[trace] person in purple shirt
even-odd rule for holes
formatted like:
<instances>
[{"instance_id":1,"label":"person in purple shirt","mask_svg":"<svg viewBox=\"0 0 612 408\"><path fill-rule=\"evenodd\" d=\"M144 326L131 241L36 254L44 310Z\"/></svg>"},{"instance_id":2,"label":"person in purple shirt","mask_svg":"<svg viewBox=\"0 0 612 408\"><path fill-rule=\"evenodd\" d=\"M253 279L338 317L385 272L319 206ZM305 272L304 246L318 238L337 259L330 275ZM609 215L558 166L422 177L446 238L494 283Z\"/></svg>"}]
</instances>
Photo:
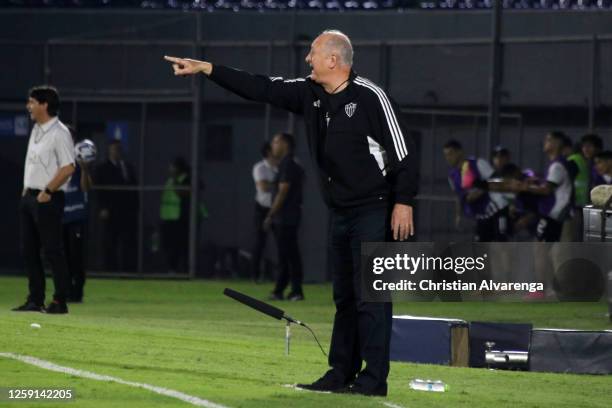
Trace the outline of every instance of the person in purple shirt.
<instances>
[{"instance_id":1,"label":"person in purple shirt","mask_svg":"<svg viewBox=\"0 0 612 408\"><path fill-rule=\"evenodd\" d=\"M559 242L561 237L563 223L570 215L573 205L573 183L564 157L562 153L565 137L562 132L552 131L546 135L543 149L549 161L545 174L544 180L537 182L521 181L515 180L510 184L511 190L517 193L530 193L539 197L538 204L538 220L536 230L536 239L540 242ZM547 246L537 245L535 249L535 267L537 278L544 286L545 290L530 293L526 295L525 300L541 300L555 295L552 290L553 263Z\"/></svg>"},{"instance_id":2,"label":"person in purple shirt","mask_svg":"<svg viewBox=\"0 0 612 408\"><path fill-rule=\"evenodd\" d=\"M457 226L462 216L476 220L476 230L474 236L475 242L492 242L507 241L508 221L507 217L508 203L505 196L501 193L488 191L489 186L487 180L491 178L494 172L493 167L484 159L471 157L465 158L461 144L455 140L449 140L444 146L443 151L445 159L450 167L448 176L450 187L457 196L456 221Z\"/></svg>"},{"instance_id":3,"label":"person in purple shirt","mask_svg":"<svg viewBox=\"0 0 612 408\"><path fill-rule=\"evenodd\" d=\"M563 223L570 214L572 206L573 185L562 151L565 134L553 131L547 134L544 143L544 152L547 156L549 161L543 182L537 183L531 183L527 181L513 181L512 186L513 191L517 193L528 192L539 196L538 208L539 218L537 229L537 240L543 242L559 242Z\"/></svg>"}]
</instances>

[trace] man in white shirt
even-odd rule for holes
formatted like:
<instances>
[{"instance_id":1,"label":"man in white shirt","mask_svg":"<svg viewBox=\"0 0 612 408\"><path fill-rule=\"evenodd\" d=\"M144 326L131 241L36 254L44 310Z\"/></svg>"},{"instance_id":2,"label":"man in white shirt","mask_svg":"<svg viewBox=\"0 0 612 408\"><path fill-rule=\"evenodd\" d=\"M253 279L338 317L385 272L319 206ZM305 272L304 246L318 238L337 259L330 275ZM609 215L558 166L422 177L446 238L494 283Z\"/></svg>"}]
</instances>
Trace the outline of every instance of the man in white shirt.
<instances>
[{"instance_id":1,"label":"man in white shirt","mask_svg":"<svg viewBox=\"0 0 612 408\"><path fill-rule=\"evenodd\" d=\"M261 152L263 159L255 164L253 168L252 174L256 189L255 202L255 214L254 218L255 230L255 241L252 253L252 278L256 283L260 276L260 263L262 254L266 244L268 233L263 225L272 203L273 186L277 176L278 170L278 165L277 161L271 153L270 142L265 142L262 147Z\"/></svg>"},{"instance_id":2,"label":"man in white shirt","mask_svg":"<svg viewBox=\"0 0 612 408\"><path fill-rule=\"evenodd\" d=\"M551 131L545 136L543 150L549 161L546 171L545 179L541 182L536 183L513 180L512 189L517 193L527 192L538 196L538 207L539 219L536 232L537 242L559 242L561 237L563 223L570 215L573 207L574 185L568 170L567 162L562 154L563 145L565 136L561 131ZM555 256L548 246L539 245L534 247L534 256L537 279L544 284L545 290L527 293L524 300L543 300L554 295L552 287L554 272L553 268L554 262L551 256Z\"/></svg>"},{"instance_id":3,"label":"man in white shirt","mask_svg":"<svg viewBox=\"0 0 612 408\"><path fill-rule=\"evenodd\" d=\"M48 86L40 86L30 89L27 107L31 118L35 123L30 136L25 164L24 181L20 212L22 232L21 236L24 259L29 281L29 296L24 304L12 310L17 311L33 311L57 314L67 313L66 299L69 289L69 280L62 236L62 221L64 206L64 194L69 180L75 169L74 145L69 130L57 117L59 106L59 95L55 88ZM45 277L40 253L41 247L52 268L55 291L52 302L45 308Z\"/></svg>"},{"instance_id":4,"label":"man in white shirt","mask_svg":"<svg viewBox=\"0 0 612 408\"><path fill-rule=\"evenodd\" d=\"M561 153L563 144L564 134L557 131L551 131L546 135L544 143L544 152L549 160L544 181L536 184L525 181L513 183L513 190L518 193L527 192L539 196L538 210L540 215L537 230L537 240L541 242L556 242L560 240L563 222L570 216L573 202L573 183L567 168L566 160Z\"/></svg>"}]
</instances>

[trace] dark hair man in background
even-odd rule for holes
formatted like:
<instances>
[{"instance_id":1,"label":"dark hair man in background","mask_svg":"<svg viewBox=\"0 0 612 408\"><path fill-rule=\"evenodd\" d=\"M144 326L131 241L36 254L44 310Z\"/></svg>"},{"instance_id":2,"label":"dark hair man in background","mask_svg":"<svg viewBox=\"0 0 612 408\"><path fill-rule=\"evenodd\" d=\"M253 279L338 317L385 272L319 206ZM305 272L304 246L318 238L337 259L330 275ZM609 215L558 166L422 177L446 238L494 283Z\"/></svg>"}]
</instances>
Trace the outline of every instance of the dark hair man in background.
<instances>
[{"instance_id":1,"label":"dark hair man in background","mask_svg":"<svg viewBox=\"0 0 612 408\"><path fill-rule=\"evenodd\" d=\"M493 150L491 157L491 162L494 169L494 173L493 173L492 177L501 177L501 172L504 166L511 163L511 156L510 151L506 148L502 146L498 145Z\"/></svg>"},{"instance_id":2,"label":"dark hair man in background","mask_svg":"<svg viewBox=\"0 0 612 408\"><path fill-rule=\"evenodd\" d=\"M594 158L595 168L601 180L600 184L604 184L608 185L612 184L612 151L608 151L599 152Z\"/></svg>"},{"instance_id":3,"label":"dark hair man in background","mask_svg":"<svg viewBox=\"0 0 612 408\"><path fill-rule=\"evenodd\" d=\"M326 30L313 41L306 59L312 73L306 78L288 79L262 76L203 61L170 57L164 57L172 62L175 75L204 74L219 85L245 98L268 103L304 116L309 149L316 167L323 196L331 211L329 239L334 298L336 310L329 357L330 370L317 381L299 386L312 390L354 393L364 395L387 395L387 378L389 371L389 350L392 320L392 303L364 302L361 291L361 243L388 239L405 240L414 233L413 208L417 188L416 147L402 120L397 106L380 87L352 71L353 51L349 37L336 30ZM367 365L362 369L363 360Z\"/></svg>"},{"instance_id":4,"label":"dark hair man in background","mask_svg":"<svg viewBox=\"0 0 612 408\"><path fill-rule=\"evenodd\" d=\"M21 236L24 259L29 281L29 296L24 304L12 310L17 311L35 311L44 312L45 288L45 276L41 256L41 247L51 265L55 289L53 300L46 308L46 313L61 314L68 312L66 301L69 294L69 280L62 235L62 220L64 208L64 192L67 187L67 183L75 169L74 147L70 133L64 124L58 119L59 95L55 88L48 86L41 86L30 89L27 105L31 120L35 121L29 140L25 164L23 189L20 212L22 232Z\"/></svg>"},{"instance_id":5,"label":"dark hair man in background","mask_svg":"<svg viewBox=\"0 0 612 408\"><path fill-rule=\"evenodd\" d=\"M596 169L595 171L594 159L597 154L603 150L603 141L597 134L585 134L581 140L581 150L584 157L588 164L589 173L588 175L589 179L588 188L586 192L588 201L590 202L589 192L595 186L598 181L598 175Z\"/></svg>"},{"instance_id":6,"label":"dark hair man in background","mask_svg":"<svg viewBox=\"0 0 612 408\"><path fill-rule=\"evenodd\" d=\"M108 159L98 166L94 174L94 181L97 187L107 187L107 189L101 189L98 194L100 211L98 216L104 225L104 231L105 267L111 271L135 271L137 255L137 228L139 201L137 191L133 190L113 189L117 187L133 187L137 185L135 173L132 165L124 159L120 140L111 140L108 146Z\"/></svg>"},{"instance_id":7,"label":"dark hair man in background","mask_svg":"<svg viewBox=\"0 0 612 408\"><path fill-rule=\"evenodd\" d=\"M272 155L269 141L262 145L261 151L262 159L253 166L252 175L256 190L255 199L254 224L255 230L255 239L252 252L251 272L251 276L254 282L258 282L261 270L261 258L266 244L268 233L264 228L264 221L272 205L273 184L277 177L278 167L278 160Z\"/></svg>"},{"instance_id":8,"label":"dark hair man in background","mask_svg":"<svg viewBox=\"0 0 612 408\"><path fill-rule=\"evenodd\" d=\"M273 138L271 144L272 154L279 163L278 173L274 186L274 193L271 207L264 221L264 229L272 225L277 244L279 264L279 273L276 281L276 285L271 296L271 300L282 300L284 291L290 280L292 289L286 298L291 301L304 300L302 285L303 279L302 260L299 248L298 235L298 230L301 220L304 178L304 170L294 159L295 143L293 136L287 133L278 133Z\"/></svg>"}]
</instances>

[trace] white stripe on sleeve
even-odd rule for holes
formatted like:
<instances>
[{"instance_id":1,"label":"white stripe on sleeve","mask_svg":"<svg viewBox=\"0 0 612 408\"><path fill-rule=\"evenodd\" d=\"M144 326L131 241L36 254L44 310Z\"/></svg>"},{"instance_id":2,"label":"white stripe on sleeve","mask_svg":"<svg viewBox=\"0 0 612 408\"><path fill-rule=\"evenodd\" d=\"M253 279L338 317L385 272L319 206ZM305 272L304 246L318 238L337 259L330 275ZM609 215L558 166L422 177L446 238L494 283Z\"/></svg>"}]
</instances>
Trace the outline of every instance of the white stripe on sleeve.
<instances>
[{"instance_id":1,"label":"white stripe on sleeve","mask_svg":"<svg viewBox=\"0 0 612 408\"><path fill-rule=\"evenodd\" d=\"M371 82L361 77L357 77L354 82L357 84L363 86L373 91L377 96L380 102L387 121L388 126L393 139L399 162L400 161L407 156L407 151L404 138L391 104L384 91Z\"/></svg>"}]
</instances>

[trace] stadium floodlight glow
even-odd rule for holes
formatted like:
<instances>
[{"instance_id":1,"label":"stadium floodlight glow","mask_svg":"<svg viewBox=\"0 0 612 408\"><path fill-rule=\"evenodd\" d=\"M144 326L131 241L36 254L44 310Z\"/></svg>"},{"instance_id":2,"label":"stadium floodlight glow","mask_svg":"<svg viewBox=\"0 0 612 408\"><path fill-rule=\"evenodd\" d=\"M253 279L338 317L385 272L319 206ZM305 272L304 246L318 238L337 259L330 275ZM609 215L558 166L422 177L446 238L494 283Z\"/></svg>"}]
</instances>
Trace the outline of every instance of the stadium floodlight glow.
<instances>
[{"instance_id":1,"label":"stadium floodlight glow","mask_svg":"<svg viewBox=\"0 0 612 408\"><path fill-rule=\"evenodd\" d=\"M223 294L235 300L260 312L278 320L286 320L285 339L285 345L286 355L289 355L290 351L290 340L291 336L290 327L291 323L297 324L309 330L324 355L327 356L313 330L303 322L293 318L280 309L274 306L251 297L242 293L236 291L229 288L225 288Z\"/></svg>"}]
</instances>

